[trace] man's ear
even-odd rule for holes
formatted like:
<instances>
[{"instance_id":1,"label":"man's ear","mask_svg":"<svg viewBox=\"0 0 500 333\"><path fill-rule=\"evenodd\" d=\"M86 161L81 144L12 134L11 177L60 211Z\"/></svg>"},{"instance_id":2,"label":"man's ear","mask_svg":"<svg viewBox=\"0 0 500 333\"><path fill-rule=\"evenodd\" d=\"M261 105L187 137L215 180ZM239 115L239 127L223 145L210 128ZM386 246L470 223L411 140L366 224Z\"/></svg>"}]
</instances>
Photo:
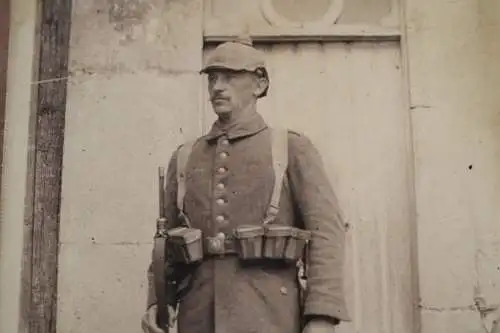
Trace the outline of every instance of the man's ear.
<instances>
[{"instance_id":1,"label":"man's ear","mask_svg":"<svg viewBox=\"0 0 500 333\"><path fill-rule=\"evenodd\" d=\"M256 80L256 88L254 94L256 96L261 96L266 89L268 88L269 84L269 82L265 76L263 76L259 75Z\"/></svg>"}]
</instances>

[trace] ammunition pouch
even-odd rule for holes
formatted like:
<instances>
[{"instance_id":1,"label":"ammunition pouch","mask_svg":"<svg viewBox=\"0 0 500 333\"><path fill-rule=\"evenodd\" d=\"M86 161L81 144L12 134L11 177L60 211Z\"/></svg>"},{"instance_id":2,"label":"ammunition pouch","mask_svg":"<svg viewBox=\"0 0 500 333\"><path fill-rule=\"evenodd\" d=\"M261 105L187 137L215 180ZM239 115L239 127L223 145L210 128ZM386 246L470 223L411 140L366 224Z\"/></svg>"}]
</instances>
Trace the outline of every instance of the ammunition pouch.
<instances>
[{"instance_id":1,"label":"ammunition pouch","mask_svg":"<svg viewBox=\"0 0 500 333\"><path fill-rule=\"evenodd\" d=\"M264 240L264 230L262 226L243 225L234 229L233 234L235 241L235 246L237 254L240 260L253 260L260 259L264 256L262 256Z\"/></svg>"},{"instance_id":2,"label":"ammunition pouch","mask_svg":"<svg viewBox=\"0 0 500 333\"><path fill-rule=\"evenodd\" d=\"M167 233L166 245L167 249L167 261L173 264L192 264L200 262L203 258L203 248L202 233L200 229L184 227L177 227L168 230Z\"/></svg>"},{"instance_id":3,"label":"ammunition pouch","mask_svg":"<svg viewBox=\"0 0 500 333\"><path fill-rule=\"evenodd\" d=\"M262 226L239 226L234 231L235 247L238 257L242 260L253 260L258 259L277 260L291 262L295 262L302 258L306 244L311 239L311 233L312 232L285 225L270 224Z\"/></svg>"},{"instance_id":4,"label":"ammunition pouch","mask_svg":"<svg viewBox=\"0 0 500 333\"><path fill-rule=\"evenodd\" d=\"M277 260L295 263L303 257L304 250L311 237L310 231L284 225L271 224L267 225L244 225L236 227L231 235L227 236L221 233L214 237L203 236L200 229L181 227L168 230L167 244L168 254L167 260L175 266L196 264L209 257L237 256L241 261L254 260Z\"/></svg>"},{"instance_id":5,"label":"ammunition pouch","mask_svg":"<svg viewBox=\"0 0 500 333\"><path fill-rule=\"evenodd\" d=\"M287 244L285 248L285 255L284 253L285 260L289 260L296 261L301 259L304 255L305 250L307 245L311 239L312 235L312 231L296 228L292 228L291 235L288 240Z\"/></svg>"}]
</instances>

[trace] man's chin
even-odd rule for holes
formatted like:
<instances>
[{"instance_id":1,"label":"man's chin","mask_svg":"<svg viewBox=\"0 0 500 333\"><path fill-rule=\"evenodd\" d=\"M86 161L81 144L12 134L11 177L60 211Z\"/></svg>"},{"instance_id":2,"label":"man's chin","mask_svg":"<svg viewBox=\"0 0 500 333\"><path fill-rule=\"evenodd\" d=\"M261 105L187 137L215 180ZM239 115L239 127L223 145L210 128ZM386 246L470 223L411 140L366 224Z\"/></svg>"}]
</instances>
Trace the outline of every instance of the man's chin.
<instances>
[{"instance_id":1,"label":"man's chin","mask_svg":"<svg viewBox=\"0 0 500 333\"><path fill-rule=\"evenodd\" d=\"M222 107L215 107L213 108L216 115L224 117L225 116L229 115L232 111L231 109Z\"/></svg>"}]
</instances>

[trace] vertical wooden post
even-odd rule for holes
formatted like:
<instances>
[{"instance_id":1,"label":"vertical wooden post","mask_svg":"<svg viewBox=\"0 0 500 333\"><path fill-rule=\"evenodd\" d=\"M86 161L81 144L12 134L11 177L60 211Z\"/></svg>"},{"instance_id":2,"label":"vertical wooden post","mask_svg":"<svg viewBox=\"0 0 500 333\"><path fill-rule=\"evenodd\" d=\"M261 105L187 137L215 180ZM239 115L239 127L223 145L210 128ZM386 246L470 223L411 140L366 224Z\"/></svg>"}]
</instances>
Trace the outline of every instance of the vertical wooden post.
<instances>
[{"instance_id":1,"label":"vertical wooden post","mask_svg":"<svg viewBox=\"0 0 500 333\"><path fill-rule=\"evenodd\" d=\"M39 3L39 44L36 103L34 170L33 217L28 221L31 232L27 239L25 249L31 249L26 255L24 264L31 266L24 271L31 275L23 278L30 281L31 288L28 302L23 302L27 308L28 329L29 333L56 333L58 255L62 164L64 137L69 45L72 1L63 0L46 0Z\"/></svg>"},{"instance_id":2,"label":"vertical wooden post","mask_svg":"<svg viewBox=\"0 0 500 333\"><path fill-rule=\"evenodd\" d=\"M0 191L2 187L2 182L1 177L3 166L3 155L4 133L4 126L6 102L7 71L8 60L9 40L10 11L10 0L0 0Z\"/></svg>"}]
</instances>

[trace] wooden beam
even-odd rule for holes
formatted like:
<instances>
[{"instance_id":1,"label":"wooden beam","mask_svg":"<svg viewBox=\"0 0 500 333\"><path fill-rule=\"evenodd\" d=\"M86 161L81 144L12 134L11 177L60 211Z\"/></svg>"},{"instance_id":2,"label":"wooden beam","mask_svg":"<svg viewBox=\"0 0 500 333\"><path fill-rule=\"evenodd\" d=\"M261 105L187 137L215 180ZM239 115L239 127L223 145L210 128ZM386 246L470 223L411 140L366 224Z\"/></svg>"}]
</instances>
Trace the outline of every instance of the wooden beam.
<instances>
[{"instance_id":1,"label":"wooden beam","mask_svg":"<svg viewBox=\"0 0 500 333\"><path fill-rule=\"evenodd\" d=\"M33 214L26 227L32 230L31 236L25 241L31 243L24 247L32 250L27 255L32 257L24 259L25 264L31 263L31 269L24 270L30 273L31 289L30 301L28 303L29 333L56 333L57 299L57 289L60 201L61 201L61 180L65 119L69 45L72 1L60 0L46 0L39 3L39 45L36 87L36 97L34 172Z\"/></svg>"},{"instance_id":2,"label":"wooden beam","mask_svg":"<svg viewBox=\"0 0 500 333\"><path fill-rule=\"evenodd\" d=\"M268 43L293 42L346 42L369 41L377 42L386 41L399 41L401 37L401 31L397 28L390 28L378 26L354 25L336 25L327 27L302 29L298 28L292 28L274 27L255 29L250 29L250 35L255 42ZM226 28L215 25L207 24L204 28L204 39L206 43L213 43L224 42L235 38L239 33L235 31L230 31Z\"/></svg>"},{"instance_id":3,"label":"wooden beam","mask_svg":"<svg viewBox=\"0 0 500 333\"><path fill-rule=\"evenodd\" d=\"M5 118L7 77L9 42L10 11L10 0L0 0L0 192L2 187L2 180L1 178L3 166L3 156L4 134Z\"/></svg>"}]
</instances>

